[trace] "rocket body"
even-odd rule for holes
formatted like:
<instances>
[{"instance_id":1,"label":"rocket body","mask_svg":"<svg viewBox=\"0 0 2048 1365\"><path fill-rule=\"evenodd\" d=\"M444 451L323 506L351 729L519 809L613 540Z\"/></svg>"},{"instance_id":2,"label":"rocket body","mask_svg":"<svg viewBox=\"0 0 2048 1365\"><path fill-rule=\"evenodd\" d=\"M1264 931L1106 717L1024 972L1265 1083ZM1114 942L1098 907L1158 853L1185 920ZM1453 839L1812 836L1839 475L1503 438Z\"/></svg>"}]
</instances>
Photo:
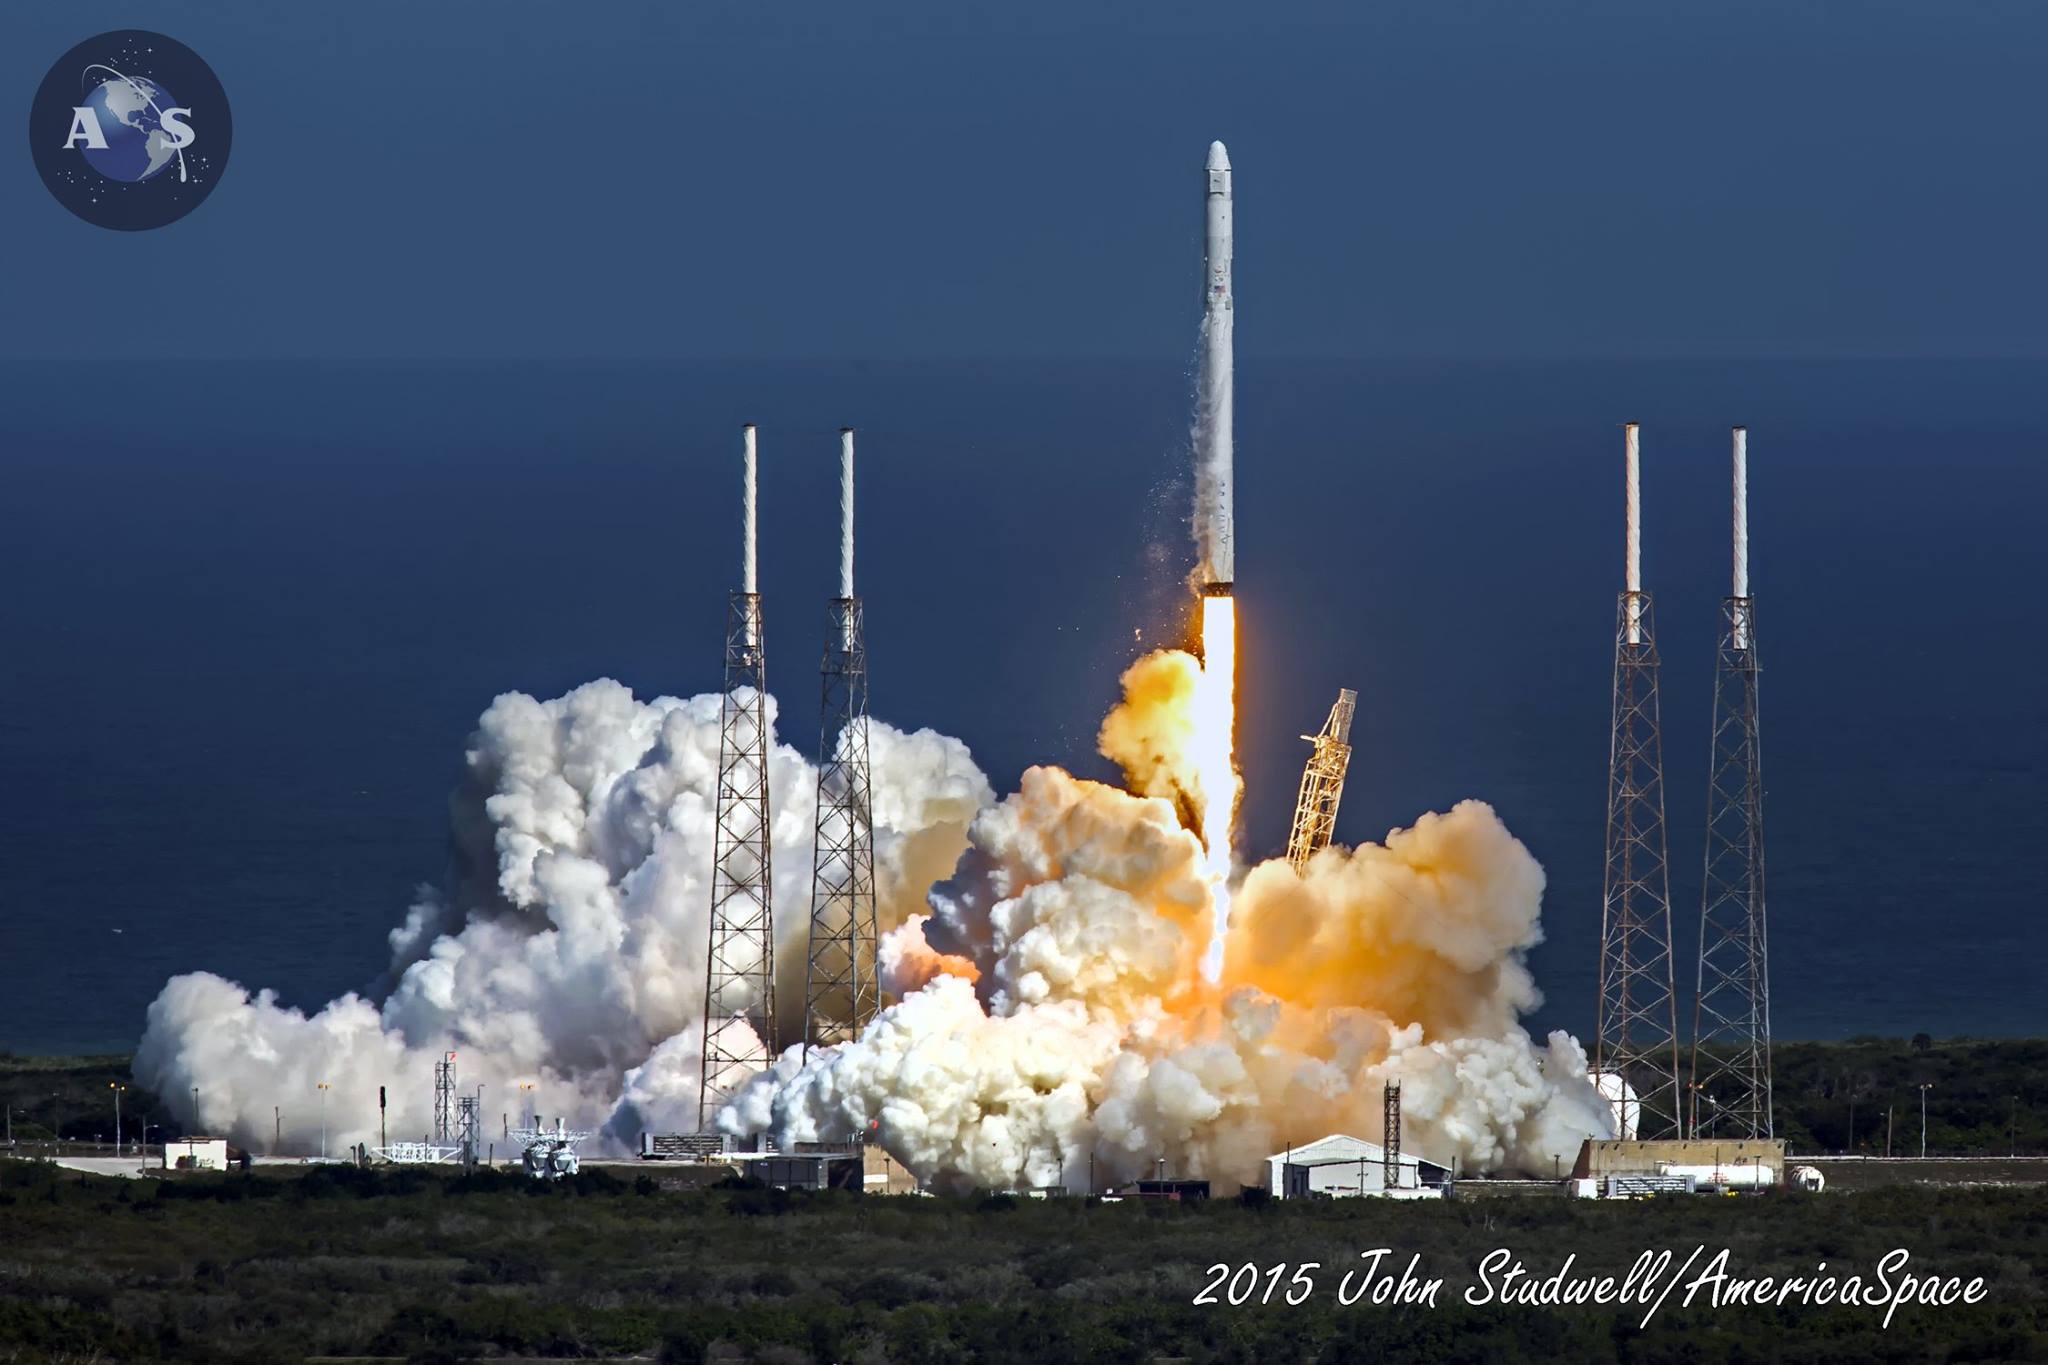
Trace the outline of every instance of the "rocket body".
<instances>
[{"instance_id":1,"label":"rocket body","mask_svg":"<svg viewBox=\"0 0 2048 1365\"><path fill-rule=\"evenodd\" d=\"M1234 387L1232 258L1234 237L1232 171L1224 143L1212 142L1206 167L1204 303L1196 442L1196 528L1201 558L1200 574L1205 592L1227 591L1234 580L1234 440L1233 423Z\"/></svg>"}]
</instances>

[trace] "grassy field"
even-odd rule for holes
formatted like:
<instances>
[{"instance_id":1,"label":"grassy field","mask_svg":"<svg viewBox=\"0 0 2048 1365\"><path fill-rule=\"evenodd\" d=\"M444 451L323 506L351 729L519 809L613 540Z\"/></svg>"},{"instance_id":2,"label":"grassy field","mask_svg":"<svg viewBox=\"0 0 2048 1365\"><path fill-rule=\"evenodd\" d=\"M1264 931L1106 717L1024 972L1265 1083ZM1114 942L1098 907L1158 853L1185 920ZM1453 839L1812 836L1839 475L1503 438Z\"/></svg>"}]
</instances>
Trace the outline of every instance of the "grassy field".
<instances>
[{"instance_id":1,"label":"grassy field","mask_svg":"<svg viewBox=\"0 0 2048 1365\"><path fill-rule=\"evenodd\" d=\"M2048 1360L2048 1190L1890 1188L1861 1194L1680 1199L1633 1204L1531 1198L1397 1205L1372 1200L1282 1205L1230 1200L1191 1206L787 1194L750 1187L669 1193L652 1178L593 1171L557 1188L509 1176L314 1168L305 1173L114 1181L14 1160L0 1163L0 1361L293 1360L313 1356L431 1360L653 1357L670 1361L1331 1361L1367 1358L1438 1361ZM1886 1251L1909 1248L1915 1272L1984 1278L1988 1296L1975 1306L1903 1307L1887 1330L1881 1309L1830 1307L1681 1309L1675 1295L1643 1330L1640 1309L1467 1307L1460 1299L1487 1253L1506 1247L1542 1276L1576 1253L1575 1271L1624 1272L1641 1251L1670 1249L1681 1262L1697 1247L1728 1248L1739 1273L1812 1273L1818 1261L1867 1276ZM1444 1286L1435 1307L1338 1303L1340 1280L1373 1247L1391 1247L1390 1279L1411 1253ZM1215 1266L1288 1267L1273 1304L1194 1304ZM1282 1303L1295 1266L1315 1261L1314 1292L1296 1306Z\"/></svg>"}]
</instances>

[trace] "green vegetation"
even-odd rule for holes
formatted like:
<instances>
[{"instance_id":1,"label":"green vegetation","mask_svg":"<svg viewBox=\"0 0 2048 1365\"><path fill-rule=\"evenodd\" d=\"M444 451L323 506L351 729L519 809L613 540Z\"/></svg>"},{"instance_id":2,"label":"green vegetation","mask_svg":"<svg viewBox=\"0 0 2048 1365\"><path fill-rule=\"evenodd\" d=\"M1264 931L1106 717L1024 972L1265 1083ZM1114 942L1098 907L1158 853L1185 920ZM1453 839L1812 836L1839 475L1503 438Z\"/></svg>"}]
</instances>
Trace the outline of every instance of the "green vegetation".
<instances>
[{"instance_id":1,"label":"green vegetation","mask_svg":"<svg viewBox=\"0 0 2048 1365\"><path fill-rule=\"evenodd\" d=\"M2048 1040L1933 1040L1922 1034L1910 1041L1861 1037L1838 1043L1783 1042L1774 1049L1773 1074L1779 1134L1802 1152L1852 1151L1883 1156L1889 1108L1894 1156L1919 1152L1921 1082L1931 1083L1926 1095L1928 1153L1940 1155L1998 1155L2048 1152Z\"/></svg>"},{"instance_id":2,"label":"green vegetation","mask_svg":"<svg viewBox=\"0 0 2048 1365\"><path fill-rule=\"evenodd\" d=\"M1348 1359L1685 1362L2048 1359L2048 1189L1897 1189L1854 1195L1695 1198L1624 1204L1544 1198L1441 1203L1219 1201L1192 1206L788 1194L754 1187L668 1192L658 1172L592 1170L556 1188L505 1175L315 1168L293 1176L236 1174L118 1182L13 1160L0 1163L0 1360L288 1360L313 1355L421 1359L656 1356L664 1361L1336 1361ZM1681 1260L1697 1246L1730 1248L1739 1273L1812 1273L1817 1261L1866 1273L1892 1247L1910 1248L1917 1271L1986 1279L1990 1296L1977 1306L1906 1307L1885 1331L1878 1310L1831 1307L1680 1309L1675 1296L1643 1331L1638 1310L1464 1307L1461 1296L1487 1251L1510 1247L1542 1275L1576 1252L1575 1270L1622 1273L1643 1249L1673 1249ZM1436 1308L1340 1306L1335 1286L1364 1250L1382 1245L1446 1282ZM1213 1263L1269 1265L1321 1261L1318 1293L1300 1306L1195 1306Z\"/></svg>"},{"instance_id":3,"label":"green vegetation","mask_svg":"<svg viewBox=\"0 0 2048 1365\"><path fill-rule=\"evenodd\" d=\"M165 1129L182 1131L157 1096L135 1085L131 1073L131 1058L125 1055L29 1057L0 1053L0 1102L17 1143L44 1143L56 1136L69 1143L113 1142L115 1121L113 1084L125 1087L120 1096L122 1134L132 1142L153 1124L148 1140L159 1141Z\"/></svg>"}]
</instances>

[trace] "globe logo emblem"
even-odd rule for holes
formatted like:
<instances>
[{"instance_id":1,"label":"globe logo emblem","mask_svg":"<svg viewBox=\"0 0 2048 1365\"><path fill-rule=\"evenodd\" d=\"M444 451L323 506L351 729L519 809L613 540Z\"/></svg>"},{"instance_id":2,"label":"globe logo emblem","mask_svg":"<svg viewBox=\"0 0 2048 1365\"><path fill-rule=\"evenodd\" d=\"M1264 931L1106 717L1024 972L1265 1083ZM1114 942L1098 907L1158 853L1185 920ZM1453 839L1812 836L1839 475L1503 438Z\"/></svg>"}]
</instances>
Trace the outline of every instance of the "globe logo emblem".
<instances>
[{"instance_id":1,"label":"globe logo emblem","mask_svg":"<svg viewBox=\"0 0 2048 1365\"><path fill-rule=\"evenodd\" d=\"M34 161L47 187L62 205L90 223L123 231L160 227L184 217L210 194L225 166L233 129L225 95L211 69L190 49L163 34L124 29L89 39L58 60L44 80L31 110L30 138Z\"/></svg>"},{"instance_id":2,"label":"globe logo emblem","mask_svg":"<svg viewBox=\"0 0 2048 1365\"><path fill-rule=\"evenodd\" d=\"M195 139L192 128L181 120L190 114L161 86L145 78L114 72L87 96L74 121L75 135L90 167L109 179L132 183L147 180L176 160L185 179L183 149ZM96 71L112 71L95 63Z\"/></svg>"}]
</instances>

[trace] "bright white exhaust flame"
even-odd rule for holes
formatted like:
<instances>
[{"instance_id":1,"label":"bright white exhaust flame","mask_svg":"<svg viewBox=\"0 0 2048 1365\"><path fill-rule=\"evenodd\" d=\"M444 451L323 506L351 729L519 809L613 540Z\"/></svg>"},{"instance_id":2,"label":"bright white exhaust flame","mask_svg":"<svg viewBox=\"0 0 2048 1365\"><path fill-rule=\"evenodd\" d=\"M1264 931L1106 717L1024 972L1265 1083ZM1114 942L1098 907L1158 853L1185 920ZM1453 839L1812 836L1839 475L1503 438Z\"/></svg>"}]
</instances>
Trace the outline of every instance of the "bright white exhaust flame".
<instances>
[{"instance_id":1,"label":"bright white exhaust flame","mask_svg":"<svg viewBox=\"0 0 2048 1365\"><path fill-rule=\"evenodd\" d=\"M1195 693L1195 711L1191 757L1200 794L1199 830L1205 851L1204 865L1213 898L1213 934L1202 964L1204 975L1213 982L1221 973L1230 912L1230 879L1233 869L1233 836L1242 788L1234 754L1236 653L1235 599L1227 595L1206 595L1201 598L1203 656Z\"/></svg>"}]
</instances>

